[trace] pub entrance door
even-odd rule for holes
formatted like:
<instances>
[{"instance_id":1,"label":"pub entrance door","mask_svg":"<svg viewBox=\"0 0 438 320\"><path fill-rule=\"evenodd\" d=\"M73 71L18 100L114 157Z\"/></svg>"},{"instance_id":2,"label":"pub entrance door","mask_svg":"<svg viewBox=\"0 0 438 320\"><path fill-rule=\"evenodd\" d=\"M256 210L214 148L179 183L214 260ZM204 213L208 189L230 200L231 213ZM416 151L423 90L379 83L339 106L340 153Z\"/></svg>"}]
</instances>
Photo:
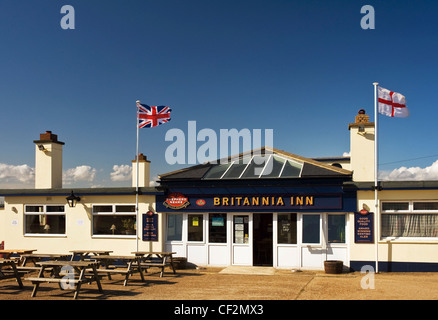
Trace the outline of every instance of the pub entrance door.
<instances>
[{"instance_id":1,"label":"pub entrance door","mask_svg":"<svg viewBox=\"0 0 438 320\"><path fill-rule=\"evenodd\" d=\"M273 213L254 213L253 216L253 266L273 266Z\"/></svg>"}]
</instances>

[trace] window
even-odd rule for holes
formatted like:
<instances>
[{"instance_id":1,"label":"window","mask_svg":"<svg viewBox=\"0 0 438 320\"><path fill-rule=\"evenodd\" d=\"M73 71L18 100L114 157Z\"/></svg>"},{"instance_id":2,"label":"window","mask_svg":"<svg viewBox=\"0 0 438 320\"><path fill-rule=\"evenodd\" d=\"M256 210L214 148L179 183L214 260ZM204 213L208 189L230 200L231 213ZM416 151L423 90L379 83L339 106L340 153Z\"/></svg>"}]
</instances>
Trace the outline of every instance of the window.
<instances>
[{"instance_id":1,"label":"window","mask_svg":"<svg viewBox=\"0 0 438 320\"><path fill-rule=\"evenodd\" d=\"M66 226L65 211L65 205L25 205L25 234L42 234L61 235L65 235Z\"/></svg>"},{"instance_id":2,"label":"window","mask_svg":"<svg viewBox=\"0 0 438 320\"><path fill-rule=\"evenodd\" d=\"M234 216L234 228L233 226L234 243L239 244L245 244L249 243L248 232L249 228L248 227L248 223L249 219L248 215L241 215L237 216Z\"/></svg>"},{"instance_id":3,"label":"window","mask_svg":"<svg viewBox=\"0 0 438 320\"><path fill-rule=\"evenodd\" d=\"M209 214L209 242L212 243L226 243L227 241L227 236L226 231L227 227L226 223L227 219L227 215L223 213L219 213L221 214Z\"/></svg>"},{"instance_id":4,"label":"window","mask_svg":"<svg viewBox=\"0 0 438 320\"><path fill-rule=\"evenodd\" d=\"M300 177L302 166L303 168L303 165L289 160L289 161L286 162L282 172L281 175L281 177L287 177L291 178Z\"/></svg>"},{"instance_id":5,"label":"window","mask_svg":"<svg viewBox=\"0 0 438 320\"><path fill-rule=\"evenodd\" d=\"M167 217L167 241L181 241L182 239L182 214L169 214Z\"/></svg>"},{"instance_id":6,"label":"window","mask_svg":"<svg viewBox=\"0 0 438 320\"><path fill-rule=\"evenodd\" d=\"M438 211L438 202L414 202L413 205L413 210L421 210L426 211L433 210Z\"/></svg>"},{"instance_id":7,"label":"window","mask_svg":"<svg viewBox=\"0 0 438 320\"><path fill-rule=\"evenodd\" d=\"M268 157L258 156L254 156L242 175L241 178L258 178L264 167L266 163L266 162L269 158Z\"/></svg>"},{"instance_id":8,"label":"window","mask_svg":"<svg viewBox=\"0 0 438 320\"><path fill-rule=\"evenodd\" d=\"M345 215L333 215L329 214L328 217L328 242L331 243L345 243L345 232L346 220Z\"/></svg>"},{"instance_id":9,"label":"window","mask_svg":"<svg viewBox=\"0 0 438 320\"><path fill-rule=\"evenodd\" d=\"M278 217L278 228L277 226L278 234L278 244L297 244L297 213L288 213L284 214L279 212Z\"/></svg>"},{"instance_id":10,"label":"window","mask_svg":"<svg viewBox=\"0 0 438 320\"><path fill-rule=\"evenodd\" d=\"M245 168L247 167L248 163L249 162L245 162L242 160L238 161L235 161L222 178L225 179L235 179L239 178Z\"/></svg>"},{"instance_id":11,"label":"window","mask_svg":"<svg viewBox=\"0 0 438 320\"><path fill-rule=\"evenodd\" d=\"M386 214L382 216L382 237L438 237L438 214Z\"/></svg>"},{"instance_id":12,"label":"window","mask_svg":"<svg viewBox=\"0 0 438 320\"><path fill-rule=\"evenodd\" d=\"M405 211L409 210L409 202L383 202L382 205L382 210L385 211L401 211L401 210Z\"/></svg>"},{"instance_id":13,"label":"window","mask_svg":"<svg viewBox=\"0 0 438 320\"><path fill-rule=\"evenodd\" d=\"M203 215L188 215L188 241L203 241Z\"/></svg>"},{"instance_id":14,"label":"window","mask_svg":"<svg viewBox=\"0 0 438 320\"><path fill-rule=\"evenodd\" d=\"M230 160L230 163L212 165L203 177L203 179L241 179L274 178L293 178L300 177L303 166L303 163L298 161L288 159L278 155L268 154L263 155L255 155L252 157L245 157L234 160Z\"/></svg>"},{"instance_id":15,"label":"window","mask_svg":"<svg viewBox=\"0 0 438 320\"><path fill-rule=\"evenodd\" d=\"M266 167L263 172L262 175L263 178L274 178L279 176L286 160L282 158L273 156L268 160Z\"/></svg>"},{"instance_id":16,"label":"window","mask_svg":"<svg viewBox=\"0 0 438 320\"><path fill-rule=\"evenodd\" d=\"M135 205L93 205L93 235L136 235L136 214Z\"/></svg>"},{"instance_id":17,"label":"window","mask_svg":"<svg viewBox=\"0 0 438 320\"><path fill-rule=\"evenodd\" d=\"M303 216L303 231L302 242L305 243L320 243L320 216L318 215L314 215L306 214L304 215Z\"/></svg>"},{"instance_id":18,"label":"window","mask_svg":"<svg viewBox=\"0 0 438 320\"><path fill-rule=\"evenodd\" d=\"M432 238L438 238L438 202L428 201L411 201L409 202L382 202L381 231L382 237L399 237Z\"/></svg>"},{"instance_id":19,"label":"window","mask_svg":"<svg viewBox=\"0 0 438 320\"><path fill-rule=\"evenodd\" d=\"M204 179L220 179L224 173L225 172L226 172L231 164L232 163L229 163L225 164L218 164L212 167L207 173L204 177Z\"/></svg>"}]
</instances>

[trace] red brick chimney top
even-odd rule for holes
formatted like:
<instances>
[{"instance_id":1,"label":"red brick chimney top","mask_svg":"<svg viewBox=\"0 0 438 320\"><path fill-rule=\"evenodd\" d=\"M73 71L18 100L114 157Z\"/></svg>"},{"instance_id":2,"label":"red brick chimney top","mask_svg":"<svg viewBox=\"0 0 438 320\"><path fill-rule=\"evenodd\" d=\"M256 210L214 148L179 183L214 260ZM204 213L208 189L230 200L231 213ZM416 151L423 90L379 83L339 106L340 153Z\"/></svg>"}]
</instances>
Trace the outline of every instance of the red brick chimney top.
<instances>
[{"instance_id":1,"label":"red brick chimney top","mask_svg":"<svg viewBox=\"0 0 438 320\"><path fill-rule=\"evenodd\" d=\"M58 139L57 135L52 133L52 131L47 131L44 133L40 134L40 140L35 140L34 143L44 143L51 142L61 144L63 145L65 143L63 142L58 141Z\"/></svg>"},{"instance_id":2,"label":"red brick chimney top","mask_svg":"<svg viewBox=\"0 0 438 320\"><path fill-rule=\"evenodd\" d=\"M146 159L148 158L142 153L139 153L139 162L150 162ZM137 160L137 156L135 156L135 159L131 162L136 162Z\"/></svg>"}]
</instances>

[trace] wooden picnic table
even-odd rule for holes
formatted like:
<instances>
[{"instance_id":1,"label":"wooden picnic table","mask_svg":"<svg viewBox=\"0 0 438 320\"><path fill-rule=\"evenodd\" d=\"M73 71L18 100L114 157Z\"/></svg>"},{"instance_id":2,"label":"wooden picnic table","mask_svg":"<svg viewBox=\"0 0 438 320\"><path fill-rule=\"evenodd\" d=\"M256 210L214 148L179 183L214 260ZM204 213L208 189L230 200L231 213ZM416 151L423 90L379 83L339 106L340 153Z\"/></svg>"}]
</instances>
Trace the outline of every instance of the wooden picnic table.
<instances>
[{"instance_id":1,"label":"wooden picnic table","mask_svg":"<svg viewBox=\"0 0 438 320\"><path fill-rule=\"evenodd\" d=\"M73 260L77 257L79 257L79 260L83 260L84 259L90 254L94 254L95 256L100 255L108 255L114 251L108 250L95 250L91 249L89 250L73 250L69 251L72 253L71 261L75 261Z\"/></svg>"},{"instance_id":2,"label":"wooden picnic table","mask_svg":"<svg viewBox=\"0 0 438 320\"><path fill-rule=\"evenodd\" d=\"M7 278L11 276L11 270L13 275L16 279L21 290L23 286L20 276L16 267L16 263L14 260L10 259L0 259L0 278ZM4 268L9 266L10 268L11 269L2 271L3 267Z\"/></svg>"},{"instance_id":3,"label":"wooden picnic table","mask_svg":"<svg viewBox=\"0 0 438 320\"><path fill-rule=\"evenodd\" d=\"M35 252L33 251L38 251L35 249L2 249L4 250L0 250L0 255L4 255L6 260L11 258L11 255L16 254L20 256L23 254L29 254Z\"/></svg>"},{"instance_id":4,"label":"wooden picnic table","mask_svg":"<svg viewBox=\"0 0 438 320\"><path fill-rule=\"evenodd\" d=\"M98 274L106 274L110 280L111 278L111 274L125 274L124 286L126 286L128 282L129 276L136 272L140 272L141 280L144 281L144 277L140 265L140 257L136 256L126 256L104 255L97 255L95 256L90 256L90 259L96 260L100 266L97 270ZM118 265L112 264L116 261L120 262L124 265Z\"/></svg>"},{"instance_id":5,"label":"wooden picnic table","mask_svg":"<svg viewBox=\"0 0 438 320\"><path fill-rule=\"evenodd\" d=\"M164 273L165 266L169 266L173 269L173 274L177 274L173 262L173 255L177 252L164 252L142 251L136 251L132 253L138 256L142 257L141 262L141 266L148 268L151 267L157 267L161 269L160 277L163 277ZM156 257L154 260L154 256Z\"/></svg>"},{"instance_id":6,"label":"wooden picnic table","mask_svg":"<svg viewBox=\"0 0 438 320\"><path fill-rule=\"evenodd\" d=\"M31 281L34 286L31 297L35 297L40 284L41 283L50 283L54 282L59 284L61 289L65 290L68 289L75 289L74 299L77 299L82 283L90 283L96 280L99 292L103 292L97 271L98 264L94 261L43 261L35 263L41 267L38 277L25 278L24 280ZM44 272L46 268L54 268L53 277L44 277ZM91 273L86 271L92 269ZM79 272L79 276L75 275Z\"/></svg>"},{"instance_id":7,"label":"wooden picnic table","mask_svg":"<svg viewBox=\"0 0 438 320\"><path fill-rule=\"evenodd\" d=\"M35 253L32 253L28 254L22 254L21 257L21 264L16 268L20 271L27 271L40 270L41 267L36 266L36 262L42 261L45 260L56 260L54 261L63 260L67 260L69 259L71 255L69 254L53 254ZM31 261L33 264L33 266L28 265Z\"/></svg>"}]
</instances>

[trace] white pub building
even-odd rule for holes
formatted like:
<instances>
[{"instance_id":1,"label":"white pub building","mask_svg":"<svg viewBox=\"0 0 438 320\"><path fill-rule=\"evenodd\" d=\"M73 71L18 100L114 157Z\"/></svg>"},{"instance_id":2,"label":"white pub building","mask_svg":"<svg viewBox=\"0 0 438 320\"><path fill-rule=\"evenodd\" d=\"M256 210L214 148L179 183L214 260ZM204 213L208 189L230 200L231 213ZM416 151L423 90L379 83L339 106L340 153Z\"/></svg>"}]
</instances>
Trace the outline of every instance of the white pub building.
<instances>
[{"instance_id":1,"label":"white pub building","mask_svg":"<svg viewBox=\"0 0 438 320\"><path fill-rule=\"evenodd\" d=\"M369 118L361 109L354 122L347 125L350 135L351 157L307 158L277 149L265 148L241 154L230 159L227 164L215 163L202 164L160 175L160 187L149 187L149 161L141 153L139 157L139 205L136 211L136 161L133 160L133 179L131 187L115 188L62 188L62 150L64 143L59 141L56 135L48 131L35 140L35 189L1 189L0 196L4 196L4 207L0 209L0 241L6 249L33 249L46 253L67 253L71 250L110 250L119 255L128 255L137 250L172 251L193 265L206 266L271 266L276 268L322 270L326 260L342 260L344 269L359 270L362 266L379 264L379 271L438 271L438 181L380 181L378 215L374 211L374 123L369 123Z\"/></svg>"}]
</instances>

